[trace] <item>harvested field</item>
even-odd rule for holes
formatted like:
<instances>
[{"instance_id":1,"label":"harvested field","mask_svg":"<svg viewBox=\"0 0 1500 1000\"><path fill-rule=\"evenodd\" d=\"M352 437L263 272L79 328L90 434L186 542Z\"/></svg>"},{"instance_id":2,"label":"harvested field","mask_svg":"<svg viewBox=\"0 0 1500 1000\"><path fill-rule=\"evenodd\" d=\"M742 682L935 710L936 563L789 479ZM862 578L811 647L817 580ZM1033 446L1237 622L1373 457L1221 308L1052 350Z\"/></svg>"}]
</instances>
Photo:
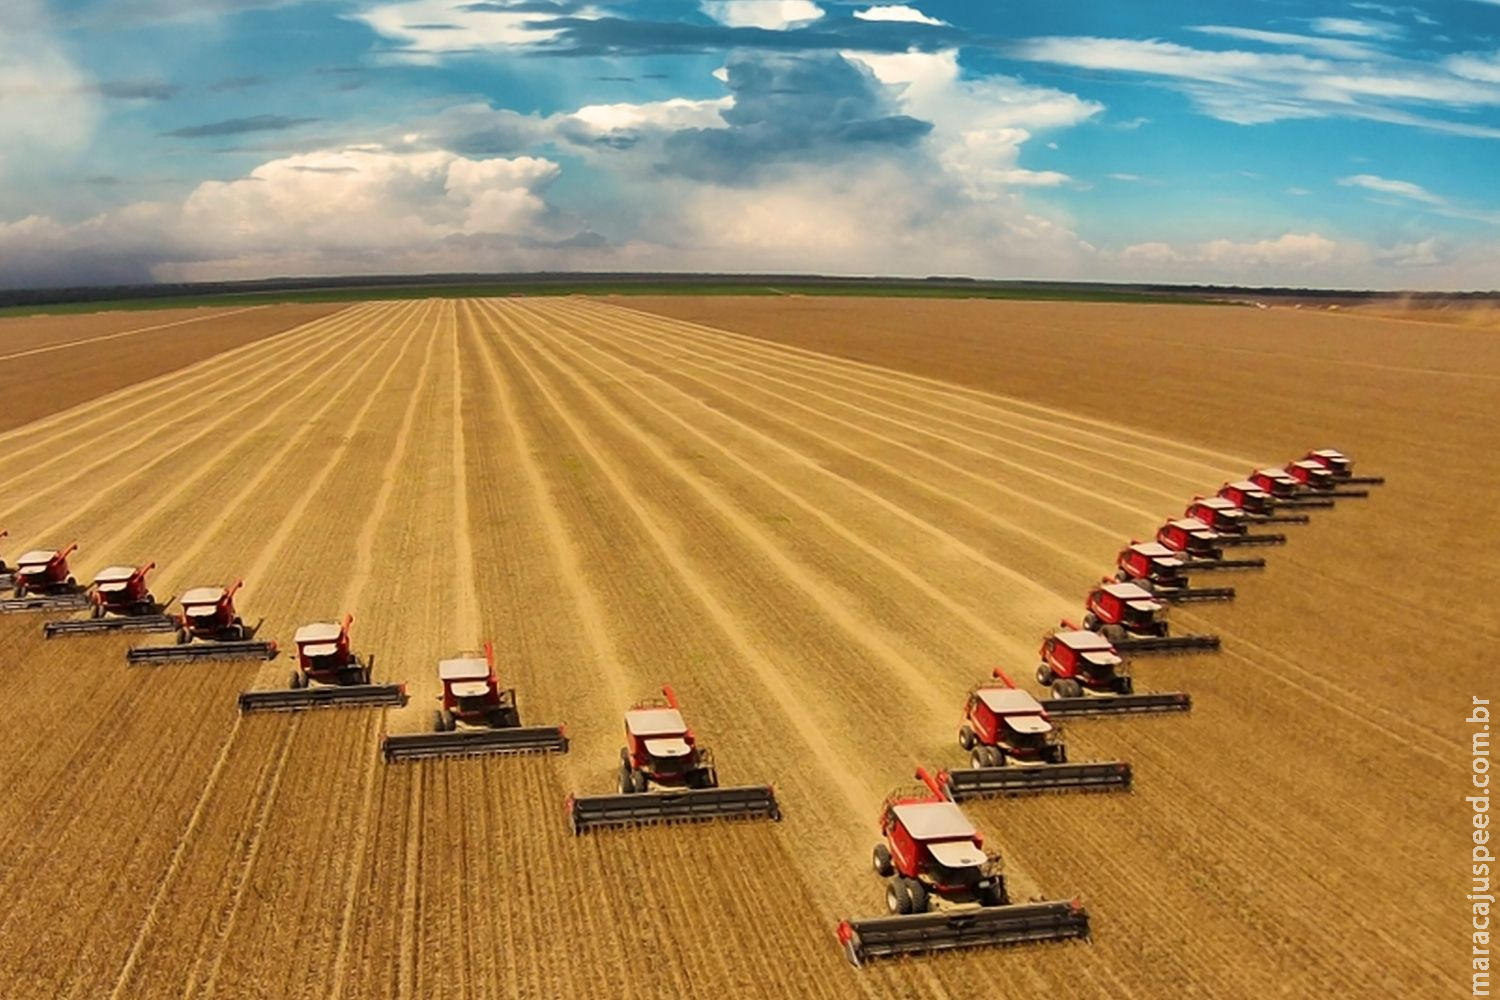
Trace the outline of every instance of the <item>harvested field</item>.
<instances>
[{"instance_id":1,"label":"harvested field","mask_svg":"<svg viewBox=\"0 0 1500 1000\"><path fill-rule=\"evenodd\" d=\"M41 641L38 616L0 617L2 752L16 775L0 793L0 929L21 944L0 961L0 995L21 997L970 996L981 982L1008 996L1446 995L1464 981L1460 798L1468 695L1486 690L1478 658L1435 639L1444 628L1495 639L1482 594L1495 586L1496 529L1468 512L1500 484L1477 431L1500 400L1500 350L1467 331L1270 311L1010 303L785 299L610 303L505 299L364 304L238 348L232 373L210 358L0 435L0 521L18 547L80 539L79 576L112 562L156 558L158 596L245 576L241 612L283 643L300 623L353 611L355 647L374 654L377 680L407 682L412 700L401 710L236 717L237 690L285 685L288 662L126 668L123 638ZM954 733L964 693L999 663L1028 678L1042 632L1078 607L1121 543L1248 468L1330 442L1391 483L1297 527L1263 573L1236 576L1237 603L1174 611L1181 625L1224 635L1223 654L1137 661L1141 687L1192 691L1192 715L1071 723L1070 758L1124 758L1135 765L1134 793L973 804L969 811L1006 859L1014 895L1081 896L1093 912L1095 941L848 967L832 935L839 917L876 914L883 895L867 864L880 800L919 764L960 765ZM624 708L670 680L728 783L775 783L786 821L569 835L563 798L612 787ZM379 736L429 727L439 658L490 639L527 723L565 722L573 745L567 756L382 764ZM108 453L91 445L106 405L131 412ZM1138 382L1116 360L1128 351L1152 365ZM1463 337L1461 366L1433 344Z\"/></svg>"},{"instance_id":2,"label":"harvested field","mask_svg":"<svg viewBox=\"0 0 1500 1000\"><path fill-rule=\"evenodd\" d=\"M34 316L0 319L0 397L6 404L0 411L0 431L30 423L100 396L186 367L221 354L226 367L232 367L238 348L305 325L350 307L342 304L291 304L235 308L120 312L62 316Z\"/></svg>"}]
</instances>

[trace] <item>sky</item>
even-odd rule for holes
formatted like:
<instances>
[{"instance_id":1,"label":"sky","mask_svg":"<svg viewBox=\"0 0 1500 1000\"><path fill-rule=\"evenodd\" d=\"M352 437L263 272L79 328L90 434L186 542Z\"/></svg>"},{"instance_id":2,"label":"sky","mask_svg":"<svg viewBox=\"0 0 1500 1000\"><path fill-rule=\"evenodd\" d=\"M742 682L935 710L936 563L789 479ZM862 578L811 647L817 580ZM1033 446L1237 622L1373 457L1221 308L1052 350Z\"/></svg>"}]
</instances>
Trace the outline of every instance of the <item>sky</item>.
<instances>
[{"instance_id":1,"label":"sky","mask_svg":"<svg viewBox=\"0 0 1500 1000\"><path fill-rule=\"evenodd\" d=\"M319 275L523 271L791 272L1413 289L1500 289L1500 0L1396 2L1029 0L637 0L8 0L0 45L0 287L46 287Z\"/></svg>"}]
</instances>

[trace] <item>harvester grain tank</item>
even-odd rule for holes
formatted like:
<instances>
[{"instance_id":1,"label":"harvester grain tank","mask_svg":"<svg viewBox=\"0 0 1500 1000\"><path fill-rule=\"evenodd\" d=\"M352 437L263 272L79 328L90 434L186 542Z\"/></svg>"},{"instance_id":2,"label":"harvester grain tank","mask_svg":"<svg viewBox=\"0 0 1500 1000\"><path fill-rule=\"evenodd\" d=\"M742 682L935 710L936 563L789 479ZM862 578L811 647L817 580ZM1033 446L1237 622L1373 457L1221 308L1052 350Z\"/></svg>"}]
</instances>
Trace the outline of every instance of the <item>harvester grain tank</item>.
<instances>
[{"instance_id":1,"label":"harvester grain tank","mask_svg":"<svg viewBox=\"0 0 1500 1000\"><path fill-rule=\"evenodd\" d=\"M1203 651L1218 649L1220 644L1219 636L1202 634L1170 635L1170 627L1165 615L1165 605L1150 593L1136 584L1105 579L1090 591L1086 600L1086 613L1082 624L1085 629L1098 633L1108 640L1117 651L1135 653Z\"/></svg>"},{"instance_id":2,"label":"harvester grain tank","mask_svg":"<svg viewBox=\"0 0 1500 1000\"><path fill-rule=\"evenodd\" d=\"M1312 450L1304 455L1303 459L1317 462L1328 469L1336 483L1351 485L1380 485L1385 483L1384 476L1357 476L1353 474L1353 459L1338 449L1324 448Z\"/></svg>"},{"instance_id":3,"label":"harvester grain tank","mask_svg":"<svg viewBox=\"0 0 1500 1000\"><path fill-rule=\"evenodd\" d=\"M946 770L936 777L946 796L955 801L978 797L1057 791L1130 790L1132 774L1130 764L1119 761L1068 763L1065 743L1040 702L1029 693L1018 688L1004 672L997 668L993 676L1001 683L980 685L969 693L958 733L958 743L969 755L971 768Z\"/></svg>"},{"instance_id":4,"label":"harvester grain tank","mask_svg":"<svg viewBox=\"0 0 1500 1000\"><path fill-rule=\"evenodd\" d=\"M891 795L882 804L879 823L882 839L872 853L873 870L886 881L886 917L841 921L836 934L850 962L857 966L871 958L976 947L1083 938L1089 936L1088 912L1075 900L1011 904L1000 859L984 851L982 836L936 778L919 768L916 774L926 787L924 793Z\"/></svg>"},{"instance_id":5,"label":"harvester grain tank","mask_svg":"<svg viewBox=\"0 0 1500 1000\"><path fill-rule=\"evenodd\" d=\"M406 702L405 686L400 684L372 684L374 656L362 660L351 648L350 631L354 616L346 615L340 623L318 622L302 626L293 636L298 658L292 669L287 689L243 692L238 698L241 712L290 711L321 707L367 707L400 706Z\"/></svg>"},{"instance_id":6,"label":"harvester grain tank","mask_svg":"<svg viewBox=\"0 0 1500 1000\"><path fill-rule=\"evenodd\" d=\"M127 652L129 663L188 662L251 659L260 660L273 659L277 654L276 642L254 638L254 629L246 625L236 610L234 598L243 585L242 579L229 587L207 586L188 589L180 599L183 614L178 618L177 644L173 646L135 646Z\"/></svg>"},{"instance_id":7,"label":"harvester grain tank","mask_svg":"<svg viewBox=\"0 0 1500 1000\"><path fill-rule=\"evenodd\" d=\"M438 662L439 678L443 686L439 707L434 714L431 733L393 734L383 739L383 754L387 763L442 757L549 752L566 752L569 744L562 726L522 726L514 688L501 688L495 671L493 645L486 643L482 654L468 654Z\"/></svg>"},{"instance_id":8,"label":"harvester grain tank","mask_svg":"<svg viewBox=\"0 0 1500 1000\"><path fill-rule=\"evenodd\" d=\"M1171 603L1179 603L1233 599L1236 595L1234 587L1191 587L1188 575L1189 563L1172 550L1158 542L1132 541L1117 557L1116 579L1121 582L1132 582L1151 593L1156 599Z\"/></svg>"},{"instance_id":9,"label":"harvester grain tank","mask_svg":"<svg viewBox=\"0 0 1500 1000\"><path fill-rule=\"evenodd\" d=\"M576 834L603 827L694 820L727 819L782 819L774 791L769 785L721 786L712 752L701 745L684 720L675 692L670 686L662 686L663 700L640 702L624 714L625 745L620 752L618 795L570 796L567 805L572 830Z\"/></svg>"},{"instance_id":10,"label":"harvester grain tank","mask_svg":"<svg viewBox=\"0 0 1500 1000\"><path fill-rule=\"evenodd\" d=\"M1157 543L1171 550L1182 564L1183 571L1187 573L1258 569L1267 565L1263 557L1238 558L1232 559L1226 558L1220 544L1222 537L1207 525L1195 518L1178 518L1169 520L1158 529L1156 536Z\"/></svg>"},{"instance_id":11,"label":"harvester grain tank","mask_svg":"<svg viewBox=\"0 0 1500 1000\"><path fill-rule=\"evenodd\" d=\"M63 549L43 549L26 552L19 557L13 572L13 597L0 602L0 612L65 611L83 610L90 606L91 599L85 588L78 584L69 567L69 558L78 548L74 542Z\"/></svg>"},{"instance_id":12,"label":"harvester grain tank","mask_svg":"<svg viewBox=\"0 0 1500 1000\"><path fill-rule=\"evenodd\" d=\"M1052 693L1047 705L1048 716L1117 714L1189 710L1190 700L1184 692L1137 693L1123 661L1109 641L1097 633L1081 629L1064 620L1059 630L1046 635L1041 645L1036 680Z\"/></svg>"},{"instance_id":13,"label":"harvester grain tank","mask_svg":"<svg viewBox=\"0 0 1500 1000\"><path fill-rule=\"evenodd\" d=\"M178 619L166 614L149 589L146 579L156 564L152 562L141 566L122 565L107 567L95 575L90 595L92 602L90 618L46 622L43 631L47 638L118 632L172 632L178 628Z\"/></svg>"}]
</instances>

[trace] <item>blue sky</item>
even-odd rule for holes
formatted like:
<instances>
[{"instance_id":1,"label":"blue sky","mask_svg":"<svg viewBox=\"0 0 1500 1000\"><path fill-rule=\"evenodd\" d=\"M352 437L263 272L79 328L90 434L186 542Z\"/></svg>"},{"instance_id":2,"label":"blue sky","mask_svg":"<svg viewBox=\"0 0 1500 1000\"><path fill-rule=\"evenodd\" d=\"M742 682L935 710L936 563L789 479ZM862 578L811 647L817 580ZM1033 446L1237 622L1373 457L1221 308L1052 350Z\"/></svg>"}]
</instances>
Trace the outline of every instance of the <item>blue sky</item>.
<instances>
[{"instance_id":1,"label":"blue sky","mask_svg":"<svg viewBox=\"0 0 1500 1000\"><path fill-rule=\"evenodd\" d=\"M793 271L1415 288L1500 288L1500 1L1307 3L1296 0L1179 3L755 0L8 0L0 68L0 287L321 274L515 270Z\"/></svg>"}]
</instances>

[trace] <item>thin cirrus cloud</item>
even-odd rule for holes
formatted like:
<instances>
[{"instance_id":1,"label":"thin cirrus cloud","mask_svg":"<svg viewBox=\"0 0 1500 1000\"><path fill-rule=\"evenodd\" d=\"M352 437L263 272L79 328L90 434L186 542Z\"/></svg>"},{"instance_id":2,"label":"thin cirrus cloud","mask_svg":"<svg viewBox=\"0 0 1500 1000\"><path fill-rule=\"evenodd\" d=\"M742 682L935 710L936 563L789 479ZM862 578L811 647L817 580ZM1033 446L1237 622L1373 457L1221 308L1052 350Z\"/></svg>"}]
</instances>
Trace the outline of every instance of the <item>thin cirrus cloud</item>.
<instances>
[{"instance_id":1,"label":"thin cirrus cloud","mask_svg":"<svg viewBox=\"0 0 1500 1000\"><path fill-rule=\"evenodd\" d=\"M230 119L199 125L187 126L161 133L165 136L189 139L232 136L253 133L288 130L318 121L316 118L266 114Z\"/></svg>"},{"instance_id":2,"label":"thin cirrus cloud","mask_svg":"<svg viewBox=\"0 0 1500 1000\"><path fill-rule=\"evenodd\" d=\"M1360 188L1382 196L1393 197L1420 204L1437 214L1450 218L1474 221L1500 226L1500 212L1478 209L1456 203L1450 199L1430 191L1417 183L1369 174L1359 174L1342 178L1337 182L1340 186Z\"/></svg>"}]
</instances>

